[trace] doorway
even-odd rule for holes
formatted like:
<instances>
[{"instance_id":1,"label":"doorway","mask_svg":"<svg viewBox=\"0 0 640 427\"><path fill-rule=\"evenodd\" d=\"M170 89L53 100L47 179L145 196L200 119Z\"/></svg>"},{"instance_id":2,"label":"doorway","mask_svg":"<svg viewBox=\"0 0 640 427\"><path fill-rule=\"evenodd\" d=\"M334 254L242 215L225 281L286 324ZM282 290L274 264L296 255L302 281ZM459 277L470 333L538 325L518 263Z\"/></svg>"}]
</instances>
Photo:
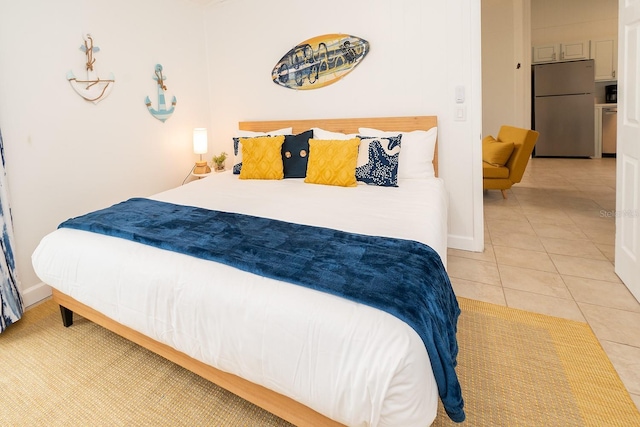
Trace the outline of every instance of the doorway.
<instances>
[{"instance_id":1,"label":"doorway","mask_svg":"<svg viewBox=\"0 0 640 427\"><path fill-rule=\"evenodd\" d=\"M482 103L483 125L482 136L496 135L501 124L508 124L527 128L531 127L531 54L533 44L548 43L559 46L564 41L574 41L580 38L592 41L613 37L618 40L618 0L481 0L482 66L482 77L483 99ZM596 98L594 103L605 101L605 86L613 83L609 81L596 82ZM614 205L611 209L603 209L606 213L614 215L625 210ZM615 184L616 176L613 170L611 178ZM634 229L640 228L635 220ZM616 60L614 66L624 61ZM618 147L625 142L618 140ZM568 31L574 31L573 36ZM624 120L618 120L619 125ZM633 2L637 6L638 0Z\"/></svg>"}]
</instances>

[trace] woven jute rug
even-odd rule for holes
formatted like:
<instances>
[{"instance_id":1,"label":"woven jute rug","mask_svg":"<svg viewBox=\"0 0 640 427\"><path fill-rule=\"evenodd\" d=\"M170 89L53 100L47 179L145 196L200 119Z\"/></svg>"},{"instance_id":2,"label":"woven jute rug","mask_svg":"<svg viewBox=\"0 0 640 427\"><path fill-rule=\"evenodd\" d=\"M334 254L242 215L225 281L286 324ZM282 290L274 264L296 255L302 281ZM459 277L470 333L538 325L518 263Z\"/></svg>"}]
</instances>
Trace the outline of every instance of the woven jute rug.
<instances>
[{"instance_id":1,"label":"woven jute rug","mask_svg":"<svg viewBox=\"0 0 640 427\"><path fill-rule=\"evenodd\" d=\"M470 426L595 426L640 426L640 414L597 339L587 324L462 298L458 298L462 312L458 325L458 340L460 348L457 371L462 387L467 417L466 424ZM434 426L453 426L441 407Z\"/></svg>"},{"instance_id":2,"label":"woven jute rug","mask_svg":"<svg viewBox=\"0 0 640 427\"><path fill-rule=\"evenodd\" d=\"M172 363L88 321L77 317L72 328L63 328L57 305L48 301L26 312L23 318L0 335L0 426L290 426L286 422ZM464 426L640 426L640 415L597 340L586 324L551 317L460 298L462 312L458 327L460 350L458 372L462 386L467 416ZM441 409L434 426L460 425L451 422Z\"/></svg>"}]
</instances>

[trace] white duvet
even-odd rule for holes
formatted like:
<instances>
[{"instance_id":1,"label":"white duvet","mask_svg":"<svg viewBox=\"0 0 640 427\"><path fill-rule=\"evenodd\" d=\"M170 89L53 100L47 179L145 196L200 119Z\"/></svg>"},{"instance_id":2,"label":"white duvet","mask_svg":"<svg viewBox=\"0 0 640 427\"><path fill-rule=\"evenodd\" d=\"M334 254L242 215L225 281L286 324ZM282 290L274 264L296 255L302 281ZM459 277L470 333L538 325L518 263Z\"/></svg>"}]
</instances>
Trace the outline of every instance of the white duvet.
<instances>
[{"instance_id":1,"label":"white duvet","mask_svg":"<svg viewBox=\"0 0 640 427\"><path fill-rule=\"evenodd\" d=\"M35 271L42 281L119 322L217 368L237 375L290 397L347 426L426 426L431 424L437 413L438 393L426 350L417 333L402 321L382 311L306 288L257 276L223 265L103 235L63 228L44 237L32 256ZM446 262L447 198L441 179L401 180L397 189L361 185L351 188L306 184L301 180L261 181L238 180L238 176L226 171L156 195L150 198L174 203L248 214L366 234L412 239L430 245Z\"/></svg>"}]
</instances>

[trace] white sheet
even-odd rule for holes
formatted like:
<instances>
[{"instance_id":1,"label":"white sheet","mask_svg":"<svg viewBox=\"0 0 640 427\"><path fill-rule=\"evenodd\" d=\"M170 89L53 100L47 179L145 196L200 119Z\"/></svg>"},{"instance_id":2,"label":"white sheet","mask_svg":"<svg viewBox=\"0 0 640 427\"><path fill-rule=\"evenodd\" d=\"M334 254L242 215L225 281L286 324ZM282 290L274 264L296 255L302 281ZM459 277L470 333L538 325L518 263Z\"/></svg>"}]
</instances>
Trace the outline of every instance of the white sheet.
<instances>
[{"instance_id":1,"label":"white sheet","mask_svg":"<svg viewBox=\"0 0 640 427\"><path fill-rule=\"evenodd\" d=\"M32 256L35 271L44 282L115 320L206 363L286 395L348 426L424 426L432 423L437 411L437 389L424 345L415 331L393 316L376 309L302 287L260 277L219 264L134 243L126 240L70 229L58 229L44 238ZM356 189L306 184L302 180L260 181L241 180L227 171L156 195L151 198L175 203L249 214L367 234L413 239L431 245L446 261L446 193L440 179L400 181L398 189L360 185Z\"/></svg>"}]
</instances>

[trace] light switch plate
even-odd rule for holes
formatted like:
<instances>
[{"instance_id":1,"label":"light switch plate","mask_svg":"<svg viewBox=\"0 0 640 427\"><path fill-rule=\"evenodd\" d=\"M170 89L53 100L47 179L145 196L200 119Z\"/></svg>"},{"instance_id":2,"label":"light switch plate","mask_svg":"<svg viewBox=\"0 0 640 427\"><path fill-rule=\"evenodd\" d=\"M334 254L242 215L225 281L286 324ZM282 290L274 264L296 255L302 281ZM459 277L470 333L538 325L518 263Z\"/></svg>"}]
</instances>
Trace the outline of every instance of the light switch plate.
<instances>
[{"instance_id":1,"label":"light switch plate","mask_svg":"<svg viewBox=\"0 0 640 427\"><path fill-rule=\"evenodd\" d=\"M456 86L455 91L455 101L457 104L461 104L465 102L465 90L464 86Z\"/></svg>"}]
</instances>

